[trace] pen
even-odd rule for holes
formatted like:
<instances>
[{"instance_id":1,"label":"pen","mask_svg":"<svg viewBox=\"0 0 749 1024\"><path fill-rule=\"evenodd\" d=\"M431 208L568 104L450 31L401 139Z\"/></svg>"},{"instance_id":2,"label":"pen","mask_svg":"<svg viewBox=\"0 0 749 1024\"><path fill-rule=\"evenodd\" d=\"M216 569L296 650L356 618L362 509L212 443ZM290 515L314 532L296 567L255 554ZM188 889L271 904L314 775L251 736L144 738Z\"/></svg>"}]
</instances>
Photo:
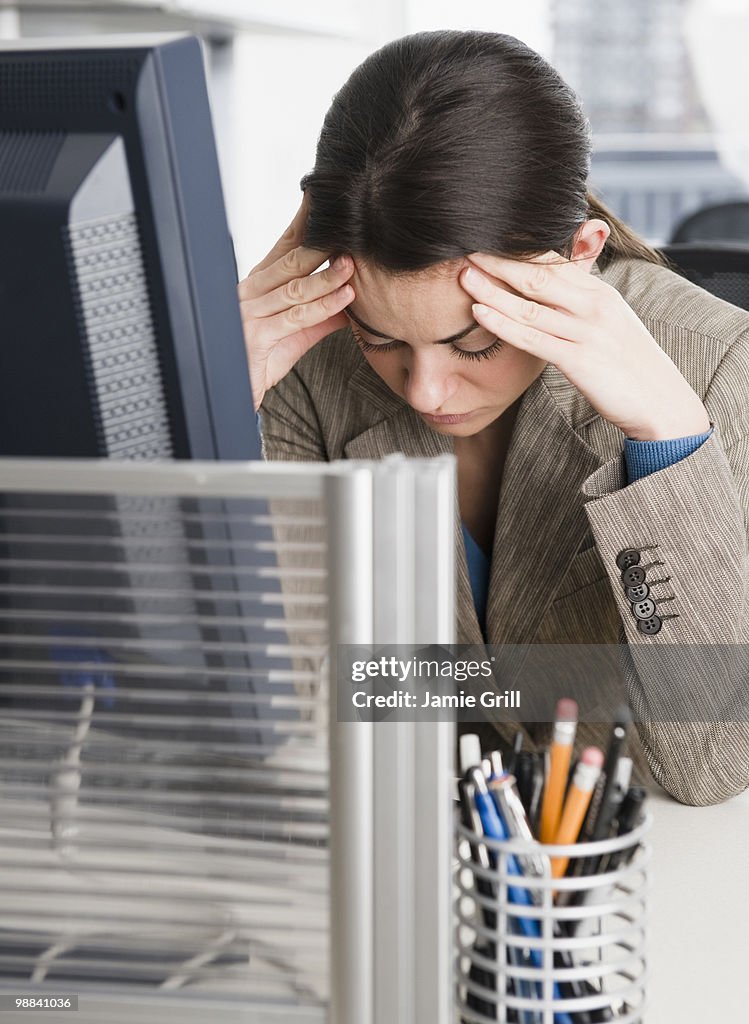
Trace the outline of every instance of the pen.
<instances>
[{"instance_id":1,"label":"pen","mask_svg":"<svg viewBox=\"0 0 749 1024\"><path fill-rule=\"evenodd\" d=\"M488 838L503 840L509 839L509 833L497 810L480 766L469 770L467 778L475 787L474 797L481 820L484 835ZM511 921L524 936L531 938L541 938L541 932L539 920L511 915ZM525 887L508 884L508 893L511 902L525 906L532 906L533 902L529 889ZM506 859L508 873L522 877L522 873L514 855L508 855ZM538 949L528 949L528 955L534 967L543 968L542 956ZM567 1012L555 1012L554 1017L555 1024L575 1024L572 1018ZM553 998L560 999L558 984L553 982Z\"/></svg>"},{"instance_id":2,"label":"pen","mask_svg":"<svg viewBox=\"0 0 749 1024\"><path fill-rule=\"evenodd\" d=\"M523 839L533 846L533 852L526 854L517 854L517 859L525 874L540 877L548 877L550 869L549 858L542 855L540 847L533 834L515 784L515 779L511 776L505 776L500 779L489 783L489 791L493 798L498 812L505 825L510 836Z\"/></svg>"},{"instance_id":3,"label":"pen","mask_svg":"<svg viewBox=\"0 0 749 1024\"><path fill-rule=\"evenodd\" d=\"M604 760L604 754L596 747L587 747L583 752L574 773L573 780L568 793L554 840L554 845L566 845L574 843L578 837L582 823ZM559 878L564 874L569 862L569 857L553 857L551 861L552 877Z\"/></svg>"},{"instance_id":4,"label":"pen","mask_svg":"<svg viewBox=\"0 0 749 1024\"><path fill-rule=\"evenodd\" d=\"M550 859L542 853L538 844L533 835L512 776L506 776L502 780L489 784L490 792L510 835L533 844L539 850L526 855L517 854L517 858L526 874L531 876L548 878L550 874ZM582 998L591 994L590 986L586 982L577 980L570 980L559 983L560 992L564 998ZM571 953L566 950L555 950L554 955L555 966L567 969L575 968L575 964ZM594 1024L588 1011L577 1011L571 1015L576 1024ZM562 936L562 930L558 921L553 921L553 933L556 938ZM531 894L536 905L541 905L542 897L538 890L533 890Z\"/></svg>"},{"instance_id":5,"label":"pen","mask_svg":"<svg viewBox=\"0 0 749 1024\"><path fill-rule=\"evenodd\" d=\"M474 800L474 788L471 782L465 778L458 781L458 786L462 826L479 836L482 832L481 820ZM489 870L490 862L487 847L483 843L469 842L472 862L482 869ZM494 888L489 880L476 874L475 881L477 891L489 897L494 897ZM493 929L495 925L495 913L484 907L482 913L487 927Z\"/></svg>"},{"instance_id":6,"label":"pen","mask_svg":"<svg viewBox=\"0 0 749 1024\"><path fill-rule=\"evenodd\" d=\"M474 786L468 779L464 778L458 781L461 823L475 835L481 835L483 830L474 799ZM470 971L471 980L488 989L496 989L496 976L493 972L472 963ZM496 1012L495 1004L479 997L474 992L467 995L467 1006L488 1017L494 1017ZM479 867L486 870L490 869L490 859L484 843L470 842L471 861ZM474 872L474 882L477 893L493 900L495 894L494 886L488 879ZM496 913L490 908L481 906L481 916L486 928L493 931L496 927ZM489 960L496 956L496 945L489 941L485 947L475 947L477 952Z\"/></svg>"},{"instance_id":7,"label":"pen","mask_svg":"<svg viewBox=\"0 0 749 1024\"><path fill-rule=\"evenodd\" d=\"M473 790L473 796L480 820L481 830L486 837L497 839L508 839L508 834L487 786L485 775L481 767L472 767L467 773L466 780ZM515 934L536 935L541 933L539 929L533 929L532 922L512 916L508 919L510 927ZM527 963L527 954L517 946L508 946L508 958L515 966L524 967ZM508 885L509 898L513 903L527 904L531 902L529 893ZM520 996L533 998L533 990L528 982L519 981ZM538 1015L524 1010L520 1015L525 1024L536 1024ZM508 873L521 874L513 856L507 857Z\"/></svg>"},{"instance_id":8,"label":"pen","mask_svg":"<svg viewBox=\"0 0 749 1024\"><path fill-rule=\"evenodd\" d=\"M508 774L515 775L516 761L517 757L521 750L523 745L524 735L522 731L517 731L515 734L512 749L507 759L506 770Z\"/></svg>"},{"instance_id":9,"label":"pen","mask_svg":"<svg viewBox=\"0 0 749 1024\"><path fill-rule=\"evenodd\" d=\"M626 741L627 732L632 720L629 708L622 707L617 711L602 770L605 777L603 792L598 812L592 825L590 836L592 842L606 838L610 831L614 815L623 796L618 796L616 789L616 769ZM628 785L628 780L624 788L625 793Z\"/></svg>"},{"instance_id":10,"label":"pen","mask_svg":"<svg viewBox=\"0 0 749 1024\"><path fill-rule=\"evenodd\" d=\"M636 828L641 822L644 816L644 805L646 798L646 790L638 785L629 788L622 802L617 818L617 836L622 836ZM612 871L631 860L639 845L633 845L616 851L609 855L604 870Z\"/></svg>"},{"instance_id":11,"label":"pen","mask_svg":"<svg viewBox=\"0 0 749 1024\"><path fill-rule=\"evenodd\" d=\"M634 829L642 821L646 790L642 787L636 786L629 789L621 804L617 819L617 836L621 836ZM639 845L638 843L610 854L603 870L612 872L632 859ZM590 1012L591 1024L599 1024L615 1019L611 1007L604 1007ZM569 936L576 936L581 921L570 922ZM610 889L596 891L595 895L598 900L605 900ZM586 903L587 898L575 901L579 903ZM591 894L589 889L584 895L588 898Z\"/></svg>"},{"instance_id":12,"label":"pen","mask_svg":"<svg viewBox=\"0 0 749 1024\"><path fill-rule=\"evenodd\" d=\"M480 740L478 734L472 733L463 733L459 739L459 756L460 772L464 778L466 774L471 768L482 765L482 757Z\"/></svg>"},{"instance_id":13,"label":"pen","mask_svg":"<svg viewBox=\"0 0 749 1024\"><path fill-rule=\"evenodd\" d=\"M491 768L490 780L495 780L503 777L507 774L504 769L501 752L498 750L492 750L488 756Z\"/></svg>"},{"instance_id":14,"label":"pen","mask_svg":"<svg viewBox=\"0 0 749 1024\"><path fill-rule=\"evenodd\" d=\"M514 775L519 796L527 814L529 815L530 803L532 795L533 769L533 762L534 756L532 752L528 751L520 751L515 759L515 770L512 774Z\"/></svg>"},{"instance_id":15,"label":"pen","mask_svg":"<svg viewBox=\"0 0 749 1024\"><path fill-rule=\"evenodd\" d=\"M557 705L550 759L549 770L547 774L541 810L540 840L544 843L552 843L559 827L575 735L578 715L578 707L575 701L570 699L560 699Z\"/></svg>"},{"instance_id":16,"label":"pen","mask_svg":"<svg viewBox=\"0 0 749 1024\"><path fill-rule=\"evenodd\" d=\"M620 757L615 767L612 785L606 787L608 792L604 802L602 801L596 821L596 825L601 823L597 831L601 832L599 839L609 838L613 822L618 813L630 783L632 771L632 760L627 757ZM601 868L602 856L585 857L576 874L584 875L597 873ZM582 890L573 895L571 903L579 903L578 895Z\"/></svg>"},{"instance_id":17,"label":"pen","mask_svg":"<svg viewBox=\"0 0 749 1024\"><path fill-rule=\"evenodd\" d=\"M516 779L518 793L525 809L527 819L534 836L536 834L538 815L543 789L543 776L541 755L530 751L522 751L518 754L516 766Z\"/></svg>"}]
</instances>

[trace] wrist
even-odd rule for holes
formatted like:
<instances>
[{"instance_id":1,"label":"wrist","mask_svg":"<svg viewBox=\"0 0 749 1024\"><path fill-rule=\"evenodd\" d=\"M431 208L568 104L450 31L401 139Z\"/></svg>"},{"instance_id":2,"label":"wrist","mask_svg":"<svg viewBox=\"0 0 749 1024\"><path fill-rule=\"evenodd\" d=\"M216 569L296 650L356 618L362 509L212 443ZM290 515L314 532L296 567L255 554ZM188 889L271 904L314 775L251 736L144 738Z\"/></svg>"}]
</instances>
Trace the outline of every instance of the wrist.
<instances>
[{"instance_id":1,"label":"wrist","mask_svg":"<svg viewBox=\"0 0 749 1024\"><path fill-rule=\"evenodd\" d=\"M703 415L689 417L664 419L646 426L629 429L626 435L629 440L647 442L667 441L685 437L699 436L711 430L712 426L707 413L703 411Z\"/></svg>"}]
</instances>

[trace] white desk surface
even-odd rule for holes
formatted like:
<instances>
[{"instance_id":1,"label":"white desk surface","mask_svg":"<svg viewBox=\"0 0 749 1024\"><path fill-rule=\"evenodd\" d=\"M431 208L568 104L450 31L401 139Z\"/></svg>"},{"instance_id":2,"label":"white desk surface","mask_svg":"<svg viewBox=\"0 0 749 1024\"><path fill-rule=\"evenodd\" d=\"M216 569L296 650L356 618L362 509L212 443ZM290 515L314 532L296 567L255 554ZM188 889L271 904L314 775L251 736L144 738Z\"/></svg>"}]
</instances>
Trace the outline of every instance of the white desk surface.
<instances>
[{"instance_id":1,"label":"white desk surface","mask_svg":"<svg viewBox=\"0 0 749 1024\"><path fill-rule=\"evenodd\" d=\"M749 791L721 805L697 808L680 805L653 786L651 808L654 818L651 838L653 850L650 901L648 1008L644 1024L737 1024L748 1019L747 992L749 964Z\"/></svg>"}]
</instances>

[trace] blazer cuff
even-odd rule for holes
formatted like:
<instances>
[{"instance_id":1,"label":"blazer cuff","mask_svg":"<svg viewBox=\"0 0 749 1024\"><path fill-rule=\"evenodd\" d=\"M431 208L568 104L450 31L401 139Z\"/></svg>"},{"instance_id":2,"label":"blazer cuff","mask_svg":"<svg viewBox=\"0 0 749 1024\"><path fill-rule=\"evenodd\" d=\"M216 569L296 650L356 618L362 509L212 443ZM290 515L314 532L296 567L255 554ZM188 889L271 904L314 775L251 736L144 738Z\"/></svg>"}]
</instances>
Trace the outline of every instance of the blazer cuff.
<instances>
[{"instance_id":1,"label":"blazer cuff","mask_svg":"<svg viewBox=\"0 0 749 1024\"><path fill-rule=\"evenodd\" d=\"M744 519L737 487L721 442L717 426L704 443L691 454L673 464L627 485L624 456L608 461L584 481L582 489L585 510L600 555L608 575L629 643L735 643L742 634L747 550ZM656 604L654 614L663 620L657 633L644 633L625 589L617 558L629 549L640 553L639 564L645 570L650 599Z\"/></svg>"}]
</instances>

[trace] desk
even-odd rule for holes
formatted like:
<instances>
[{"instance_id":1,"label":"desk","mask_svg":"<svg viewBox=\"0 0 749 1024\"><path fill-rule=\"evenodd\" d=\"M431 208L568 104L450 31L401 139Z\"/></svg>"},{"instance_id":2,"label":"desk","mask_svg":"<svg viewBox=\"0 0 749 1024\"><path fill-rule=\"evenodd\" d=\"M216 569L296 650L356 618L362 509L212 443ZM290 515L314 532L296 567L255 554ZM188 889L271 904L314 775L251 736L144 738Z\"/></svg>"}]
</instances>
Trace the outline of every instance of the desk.
<instances>
[{"instance_id":1,"label":"desk","mask_svg":"<svg viewBox=\"0 0 749 1024\"><path fill-rule=\"evenodd\" d=\"M648 943L650 970L646 1024L705 1024L709 1022L738 1022L746 1019L746 984L747 962L746 916L749 911L749 791L724 804L694 809L677 803L653 786L651 808L654 818L652 834L653 859Z\"/></svg>"}]
</instances>

